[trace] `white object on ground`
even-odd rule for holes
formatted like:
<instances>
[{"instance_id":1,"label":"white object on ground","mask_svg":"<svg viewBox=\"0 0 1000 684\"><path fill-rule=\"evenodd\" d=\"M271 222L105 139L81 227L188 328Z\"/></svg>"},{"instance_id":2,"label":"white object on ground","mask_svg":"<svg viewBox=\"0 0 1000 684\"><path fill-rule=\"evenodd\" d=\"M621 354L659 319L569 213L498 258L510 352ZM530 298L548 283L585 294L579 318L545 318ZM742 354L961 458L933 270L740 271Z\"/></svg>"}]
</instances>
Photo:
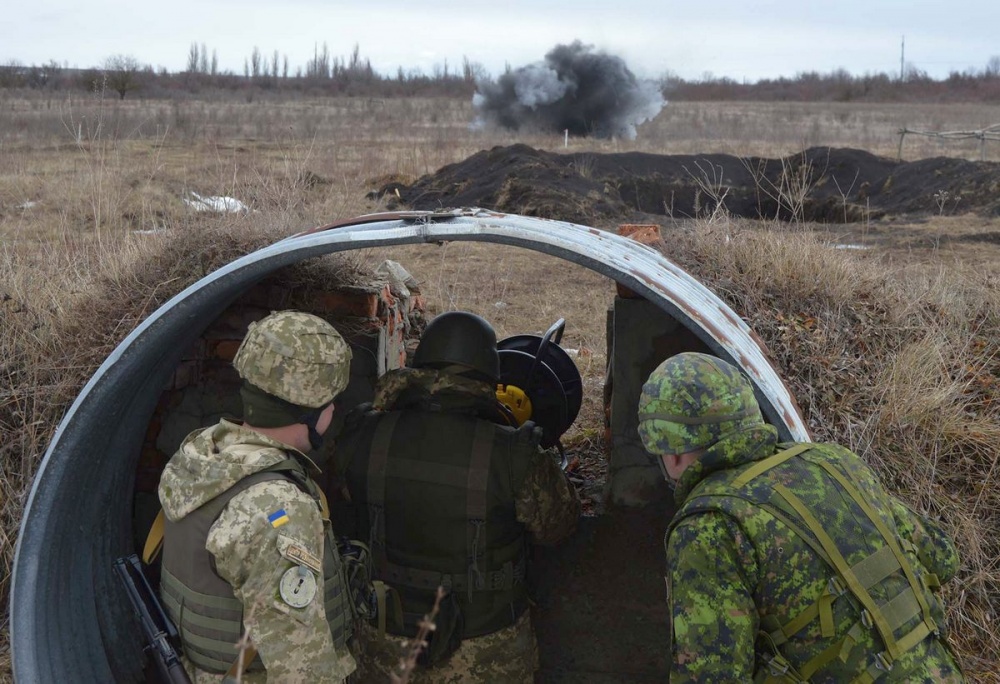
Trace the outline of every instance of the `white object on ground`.
<instances>
[{"instance_id":1,"label":"white object on ground","mask_svg":"<svg viewBox=\"0 0 1000 684\"><path fill-rule=\"evenodd\" d=\"M209 196L203 197L194 192L188 192L192 199L183 198L184 203L196 211L200 212L207 211L219 213L225 213L248 212L249 208L243 203L237 199L225 196Z\"/></svg>"}]
</instances>

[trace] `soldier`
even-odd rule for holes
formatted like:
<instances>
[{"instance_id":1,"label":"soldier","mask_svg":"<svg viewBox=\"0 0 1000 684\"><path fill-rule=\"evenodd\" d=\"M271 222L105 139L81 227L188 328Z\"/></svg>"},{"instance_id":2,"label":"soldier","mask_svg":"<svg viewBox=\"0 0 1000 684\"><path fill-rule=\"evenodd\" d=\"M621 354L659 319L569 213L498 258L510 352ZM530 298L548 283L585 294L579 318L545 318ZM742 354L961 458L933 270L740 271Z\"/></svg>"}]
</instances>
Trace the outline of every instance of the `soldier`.
<instances>
[{"instance_id":1,"label":"soldier","mask_svg":"<svg viewBox=\"0 0 1000 684\"><path fill-rule=\"evenodd\" d=\"M388 632L384 639L367 626L362 669L370 668L365 681L384 681L399 671L404 642L416 635L420 618L431 609L438 585L447 591L427 650L411 682L530 682L537 667L537 646L529 615L525 580L527 543L554 545L574 532L580 509L578 497L553 458L538 447L542 432L529 421L517 428L503 424L496 395L499 364L495 331L483 318L463 311L441 314L429 324L415 352L412 367L390 372L380 378L372 408L349 418L337 445L337 458L356 507L360 530L369 535L376 579L390 586L401 600L398 611L389 600Z\"/></svg>"},{"instance_id":2,"label":"soldier","mask_svg":"<svg viewBox=\"0 0 1000 684\"><path fill-rule=\"evenodd\" d=\"M776 428L764 423L750 383L734 366L706 354L682 353L661 363L643 386L639 404L639 432L646 449L656 456L668 481L676 483L675 498L680 507L666 535L667 582L671 621L671 682L962 682L964 677L946 642L943 607L934 590L957 573L958 557L950 540L933 522L914 513L884 491L872 470L850 451L834 444L778 444Z\"/></svg>"},{"instance_id":3,"label":"soldier","mask_svg":"<svg viewBox=\"0 0 1000 684\"><path fill-rule=\"evenodd\" d=\"M351 609L345 601L341 567L322 493L312 479L319 470L305 452L318 448L333 416L333 400L348 384L351 349L330 324L311 314L289 311L275 313L250 326L233 362L244 383L241 389L245 423L226 421L189 435L165 468L158 490L166 517L160 596L181 634L185 657L196 681L218 681L223 673L236 674L237 644L245 630L250 640L249 652L245 647L241 660L251 663L242 681L267 682L341 682L356 669L355 661L345 645L352 631Z\"/></svg>"}]
</instances>

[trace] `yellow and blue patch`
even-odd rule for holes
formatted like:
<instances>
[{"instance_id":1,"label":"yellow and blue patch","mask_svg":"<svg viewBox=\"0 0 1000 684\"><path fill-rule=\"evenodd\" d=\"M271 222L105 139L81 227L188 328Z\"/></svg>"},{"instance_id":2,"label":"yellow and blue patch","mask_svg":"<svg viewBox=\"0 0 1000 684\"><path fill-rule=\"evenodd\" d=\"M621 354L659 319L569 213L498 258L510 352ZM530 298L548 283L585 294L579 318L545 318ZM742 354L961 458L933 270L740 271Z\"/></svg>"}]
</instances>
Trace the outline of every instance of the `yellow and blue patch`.
<instances>
[{"instance_id":1,"label":"yellow and blue patch","mask_svg":"<svg viewBox=\"0 0 1000 684\"><path fill-rule=\"evenodd\" d=\"M289 522L289 518L284 509L279 509L268 516L268 520L273 528L277 528Z\"/></svg>"}]
</instances>

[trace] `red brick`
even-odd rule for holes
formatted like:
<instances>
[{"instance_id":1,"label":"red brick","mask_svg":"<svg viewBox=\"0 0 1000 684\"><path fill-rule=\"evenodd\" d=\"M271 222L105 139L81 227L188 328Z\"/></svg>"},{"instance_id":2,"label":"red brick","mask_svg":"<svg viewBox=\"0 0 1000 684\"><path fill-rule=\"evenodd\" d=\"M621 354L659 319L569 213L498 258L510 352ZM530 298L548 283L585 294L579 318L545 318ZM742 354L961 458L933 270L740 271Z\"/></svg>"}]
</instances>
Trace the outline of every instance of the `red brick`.
<instances>
[{"instance_id":1,"label":"red brick","mask_svg":"<svg viewBox=\"0 0 1000 684\"><path fill-rule=\"evenodd\" d=\"M170 387L176 389L187 387L199 381L201 360L187 360L179 363L174 372Z\"/></svg>"},{"instance_id":2,"label":"red brick","mask_svg":"<svg viewBox=\"0 0 1000 684\"><path fill-rule=\"evenodd\" d=\"M655 224L621 224L618 229L618 234L624 237L628 237L641 243L647 245L656 244L660 239L660 226Z\"/></svg>"},{"instance_id":3,"label":"red brick","mask_svg":"<svg viewBox=\"0 0 1000 684\"><path fill-rule=\"evenodd\" d=\"M319 311L336 316L350 316L368 318L374 318L378 315L379 295L375 292L355 292L334 291L318 293L312 297L312 303Z\"/></svg>"},{"instance_id":4,"label":"red brick","mask_svg":"<svg viewBox=\"0 0 1000 684\"><path fill-rule=\"evenodd\" d=\"M635 292L629 288L620 283L616 282L616 289L618 296L623 298L630 299L643 299L643 297Z\"/></svg>"},{"instance_id":5,"label":"red brick","mask_svg":"<svg viewBox=\"0 0 1000 684\"><path fill-rule=\"evenodd\" d=\"M242 340L213 340L209 342L208 348L209 354L212 358L230 361L234 358Z\"/></svg>"}]
</instances>

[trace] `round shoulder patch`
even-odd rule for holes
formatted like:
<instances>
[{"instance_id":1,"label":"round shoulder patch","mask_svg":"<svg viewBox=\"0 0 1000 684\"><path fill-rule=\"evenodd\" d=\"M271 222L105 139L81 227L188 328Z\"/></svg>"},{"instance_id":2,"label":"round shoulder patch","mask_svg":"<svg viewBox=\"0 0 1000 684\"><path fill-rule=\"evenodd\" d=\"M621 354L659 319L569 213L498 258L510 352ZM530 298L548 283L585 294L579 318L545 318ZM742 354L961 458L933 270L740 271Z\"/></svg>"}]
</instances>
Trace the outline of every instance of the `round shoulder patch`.
<instances>
[{"instance_id":1,"label":"round shoulder patch","mask_svg":"<svg viewBox=\"0 0 1000 684\"><path fill-rule=\"evenodd\" d=\"M298 565L288 569L282 576L279 585L279 594L285 603L294 608L302 608L308 605L313 600L317 593L317 581L312 571L304 565Z\"/></svg>"}]
</instances>

